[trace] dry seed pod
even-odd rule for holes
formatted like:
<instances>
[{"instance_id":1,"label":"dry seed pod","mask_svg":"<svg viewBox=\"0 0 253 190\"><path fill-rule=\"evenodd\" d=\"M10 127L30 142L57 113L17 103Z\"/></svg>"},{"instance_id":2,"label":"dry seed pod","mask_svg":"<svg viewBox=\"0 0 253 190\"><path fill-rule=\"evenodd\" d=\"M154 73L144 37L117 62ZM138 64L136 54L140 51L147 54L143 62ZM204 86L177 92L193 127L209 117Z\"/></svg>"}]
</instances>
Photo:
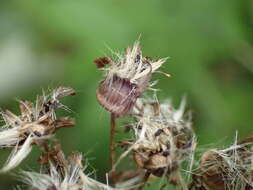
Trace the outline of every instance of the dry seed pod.
<instances>
[{"instance_id":1,"label":"dry seed pod","mask_svg":"<svg viewBox=\"0 0 253 190\"><path fill-rule=\"evenodd\" d=\"M10 170L16 167L30 152L33 144L40 144L44 141L52 137L52 136L57 129L65 127L69 127L74 125L73 119L66 117L60 118L56 118L55 112L57 108L67 108L59 102L59 99L65 96L72 95L74 94L74 90L72 88L60 87L56 89L48 96L43 95L38 97L35 105L28 101L20 101L20 111L22 115L18 116L7 110L1 113L6 125L0 132L0 148L5 148L7 147L14 148L12 153L9 158L4 167L0 172L5 172Z\"/></svg>"},{"instance_id":2,"label":"dry seed pod","mask_svg":"<svg viewBox=\"0 0 253 190\"><path fill-rule=\"evenodd\" d=\"M155 61L148 58L142 56L141 47L140 49L139 41L137 41L132 48L128 47L124 56L118 55L118 60L113 60L107 57L103 57L95 60L94 62L98 68L102 68L105 72L105 80L101 81L97 90L97 98L100 104L107 110L112 113L117 117L127 114L130 112L135 103L137 98L141 95L144 90L150 86L149 81L152 75L166 60L166 58ZM105 67L108 63L109 67Z\"/></svg>"},{"instance_id":3,"label":"dry seed pod","mask_svg":"<svg viewBox=\"0 0 253 190\"><path fill-rule=\"evenodd\" d=\"M199 166L198 171L194 177L194 181L195 189L199 190L201 186L203 190L211 190L215 189L220 190L248 190L253 188L253 155L252 136L246 138L238 143L236 142L231 146L225 149L213 149L208 151L204 153L201 159L200 168Z\"/></svg>"},{"instance_id":4,"label":"dry seed pod","mask_svg":"<svg viewBox=\"0 0 253 190\"><path fill-rule=\"evenodd\" d=\"M173 107L169 101L161 104L155 101L149 101L138 99L137 104L134 110L134 115L138 123L133 128L135 136L134 141L129 141L124 144L131 144L129 148L133 153L134 159L139 167L145 169L152 174L159 177L166 175L169 177L169 175L177 172L180 167L181 162L190 157L195 149L196 142L194 133L191 126L191 121L187 119L184 112L185 106L185 100L183 100L179 109L178 110Z\"/></svg>"}]
</instances>

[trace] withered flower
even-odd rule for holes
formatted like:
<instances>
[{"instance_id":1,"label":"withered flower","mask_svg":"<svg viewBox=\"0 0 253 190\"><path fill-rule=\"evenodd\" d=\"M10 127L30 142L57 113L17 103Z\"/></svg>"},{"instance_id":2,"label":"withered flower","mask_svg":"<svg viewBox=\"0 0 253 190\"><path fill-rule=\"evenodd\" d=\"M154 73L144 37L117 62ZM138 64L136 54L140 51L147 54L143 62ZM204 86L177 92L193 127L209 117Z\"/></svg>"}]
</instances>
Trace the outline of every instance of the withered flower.
<instances>
[{"instance_id":1,"label":"withered flower","mask_svg":"<svg viewBox=\"0 0 253 190\"><path fill-rule=\"evenodd\" d=\"M238 143L236 139L234 144L227 148L223 149L213 149L206 151L203 155L201 159L200 165L193 177L192 189L199 190L248 190L253 189L253 142L253 137L251 136Z\"/></svg>"},{"instance_id":2,"label":"withered flower","mask_svg":"<svg viewBox=\"0 0 253 190\"><path fill-rule=\"evenodd\" d=\"M49 151L48 154L44 153L41 159L47 160L47 164L41 172L41 173L23 171L22 173L21 180L30 187L34 190L113 190L113 188L108 185L99 182L93 179L88 175L87 176L84 172L86 166L83 166L82 161L82 154L76 152L71 154L67 159L58 144L54 149Z\"/></svg>"},{"instance_id":3,"label":"withered flower","mask_svg":"<svg viewBox=\"0 0 253 190\"><path fill-rule=\"evenodd\" d=\"M170 182L174 184L182 183L177 175L179 173L180 165L185 159L190 159L193 154L196 145L195 136L191 126L190 115L187 119L185 112L185 100L182 101L179 109L176 109L172 106L170 100L161 104L157 101L138 99L134 111L134 115L138 123L132 126L134 133L134 139L123 143L128 144L128 151L123 154L120 159L122 159L130 150L133 154L134 159L139 167L147 170L151 174L158 177L167 176Z\"/></svg>"},{"instance_id":4,"label":"withered flower","mask_svg":"<svg viewBox=\"0 0 253 190\"><path fill-rule=\"evenodd\" d=\"M161 59L155 61L147 57L142 56L142 51L138 40L133 46L126 49L125 55L117 55L118 59L114 60L108 57L103 57L98 59L94 61L98 68L102 68L105 72L105 79L101 81L97 90L97 98L100 104L107 110L112 113L117 117L124 115L129 113L135 103L137 98L142 94L144 90L148 88L150 85L149 81L153 73L165 62L167 58Z\"/></svg>"},{"instance_id":5,"label":"withered flower","mask_svg":"<svg viewBox=\"0 0 253 190\"><path fill-rule=\"evenodd\" d=\"M55 131L60 128L74 125L74 121L67 117L57 119L55 113L56 109L61 108L67 108L58 101L63 97L74 94L74 90L70 88L63 87L59 87L52 92L49 96L45 96L45 95L37 97L35 105L28 101L20 101L20 111L22 115L18 116L7 110L1 113L5 123L0 132L0 148L14 148L11 154L6 162L4 166L0 171L5 172L10 170L16 167L30 152L33 144L41 144L45 140L51 138Z\"/></svg>"}]
</instances>

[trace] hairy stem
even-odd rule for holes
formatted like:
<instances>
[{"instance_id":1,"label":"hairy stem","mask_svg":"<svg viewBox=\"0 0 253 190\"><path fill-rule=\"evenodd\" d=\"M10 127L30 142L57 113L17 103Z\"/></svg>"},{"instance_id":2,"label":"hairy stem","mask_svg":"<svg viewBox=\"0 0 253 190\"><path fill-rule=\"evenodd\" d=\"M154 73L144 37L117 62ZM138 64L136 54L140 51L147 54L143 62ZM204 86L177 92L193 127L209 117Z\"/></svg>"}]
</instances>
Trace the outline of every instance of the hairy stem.
<instances>
[{"instance_id":1,"label":"hairy stem","mask_svg":"<svg viewBox=\"0 0 253 190\"><path fill-rule=\"evenodd\" d=\"M112 112L111 114L111 122L110 137L110 158L111 168L114 168L115 162L115 134L116 122L116 118L114 114Z\"/></svg>"}]
</instances>

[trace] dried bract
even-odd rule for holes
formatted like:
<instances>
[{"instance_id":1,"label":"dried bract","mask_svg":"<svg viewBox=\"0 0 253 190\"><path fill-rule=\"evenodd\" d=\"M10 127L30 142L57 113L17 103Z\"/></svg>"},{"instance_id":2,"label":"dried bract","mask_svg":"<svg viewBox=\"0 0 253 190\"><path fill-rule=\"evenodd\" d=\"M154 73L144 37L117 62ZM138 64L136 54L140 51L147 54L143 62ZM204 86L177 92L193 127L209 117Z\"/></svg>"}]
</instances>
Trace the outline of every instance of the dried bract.
<instances>
[{"instance_id":1,"label":"dried bract","mask_svg":"<svg viewBox=\"0 0 253 190\"><path fill-rule=\"evenodd\" d=\"M55 131L60 128L72 126L74 125L74 121L67 117L57 119L55 113L56 109L61 108L67 108L59 102L59 99L65 96L73 95L74 91L73 89L64 87L60 87L52 92L50 96L39 96L34 106L30 101L20 101L20 109L21 115L18 116L7 110L2 112L2 116L5 122L6 126L1 129L0 134L0 148L10 148L14 147L13 151L6 163L4 167L1 171L5 172L15 167L28 155L32 148L32 144L40 144L45 140L51 138Z\"/></svg>"},{"instance_id":2,"label":"dried bract","mask_svg":"<svg viewBox=\"0 0 253 190\"><path fill-rule=\"evenodd\" d=\"M196 173L193 178L193 185L196 190L211 190L215 189L220 190L248 190L253 188L253 146L252 136L251 136L238 143L236 142L231 146L225 149L213 149L205 152L201 159L200 165Z\"/></svg>"},{"instance_id":3,"label":"dried bract","mask_svg":"<svg viewBox=\"0 0 253 190\"><path fill-rule=\"evenodd\" d=\"M141 95L144 90L150 86L149 81L152 75L166 60L166 58L155 61L148 58L142 56L142 52L138 40L131 49L131 47L127 48L124 56L118 55L118 60L113 60L107 57L103 57L98 59L94 61L98 68L102 68L105 72L105 78L99 85L97 92L97 98L99 102L104 108L112 113L117 117L123 115L128 114L131 110L135 103L137 98ZM109 67L105 67L106 64Z\"/></svg>"},{"instance_id":4,"label":"dried bract","mask_svg":"<svg viewBox=\"0 0 253 190\"><path fill-rule=\"evenodd\" d=\"M133 140L124 143L127 144L131 144L128 151L132 150L134 159L139 167L145 169L150 173L158 177L165 176L169 177L170 183L179 183L181 182L174 179L172 174L176 174L180 167L181 162L190 157L195 150L196 141L194 133L192 129L190 118L187 118L185 112L185 101L183 100L179 109L176 109L172 106L170 100L160 105L158 101L153 101L138 99L137 103L134 110L134 115L137 121L137 124L133 126L135 136Z\"/></svg>"}]
</instances>

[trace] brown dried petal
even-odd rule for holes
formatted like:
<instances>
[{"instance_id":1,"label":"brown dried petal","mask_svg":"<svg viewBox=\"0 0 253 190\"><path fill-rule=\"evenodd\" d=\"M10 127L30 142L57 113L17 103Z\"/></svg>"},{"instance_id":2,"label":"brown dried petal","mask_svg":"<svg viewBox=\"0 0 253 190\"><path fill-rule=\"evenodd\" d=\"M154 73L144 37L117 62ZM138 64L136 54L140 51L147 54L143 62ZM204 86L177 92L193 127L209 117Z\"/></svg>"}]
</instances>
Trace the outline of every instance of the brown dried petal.
<instances>
[{"instance_id":1,"label":"brown dried petal","mask_svg":"<svg viewBox=\"0 0 253 190\"><path fill-rule=\"evenodd\" d=\"M94 64L96 64L97 68L102 68L106 66L104 65L110 64L112 60L108 57L104 56L106 57L101 57L95 60L94 59Z\"/></svg>"},{"instance_id":2,"label":"brown dried petal","mask_svg":"<svg viewBox=\"0 0 253 190\"><path fill-rule=\"evenodd\" d=\"M54 146L51 150L49 149L48 148L47 152L43 152L41 156L39 157L38 162L41 164L48 164L49 162L50 161L54 163L55 165L60 166L62 167L67 165L65 157L62 151L61 146L62 145L58 144Z\"/></svg>"},{"instance_id":3,"label":"brown dried petal","mask_svg":"<svg viewBox=\"0 0 253 190\"><path fill-rule=\"evenodd\" d=\"M245 138L238 142L238 145L248 143L252 143L253 141L253 135L252 135L250 136L249 136Z\"/></svg>"},{"instance_id":4,"label":"brown dried petal","mask_svg":"<svg viewBox=\"0 0 253 190\"><path fill-rule=\"evenodd\" d=\"M66 117L62 117L64 118L60 118L55 121L55 125L56 129L67 127L71 127L75 125L75 123L74 119Z\"/></svg>"}]
</instances>

